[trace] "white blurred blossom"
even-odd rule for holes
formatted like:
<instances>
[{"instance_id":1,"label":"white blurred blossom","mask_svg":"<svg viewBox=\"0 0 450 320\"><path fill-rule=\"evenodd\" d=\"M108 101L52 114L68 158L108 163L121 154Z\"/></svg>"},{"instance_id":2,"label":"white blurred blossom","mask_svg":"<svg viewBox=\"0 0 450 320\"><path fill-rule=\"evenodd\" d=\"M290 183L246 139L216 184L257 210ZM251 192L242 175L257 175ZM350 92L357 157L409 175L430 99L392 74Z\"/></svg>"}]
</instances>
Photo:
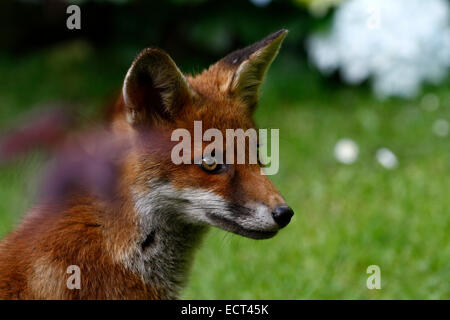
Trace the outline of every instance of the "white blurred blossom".
<instances>
[{"instance_id":1,"label":"white blurred blossom","mask_svg":"<svg viewBox=\"0 0 450 320\"><path fill-rule=\"evenodd\" d=\"M255 5L255 6L262 7L266 6L273 0L251 0L249 1Z\"/></svg>"},{"instance_id":2,"label":"white blurred blossom","mask_svg":"<svg viewBox=\"0 0 450 320\"><path fill-rule=\"evenodd\" d=\"M438 109L440 104L439 97L436 95L432 93L427 93L429 94L424 95L421 100L421 105L424 110L432 112Z\"/></svg>"},{"instance_id":3,"label":"white blurred blossom","mask_svg":"<svg viewBox=\"0 0 450 320\"><path fill-rule=\"evenodd\" d=\"M376 158L377 160L384 168L389 169L393 169L397 167L398 163L398 161L396 155L390 150L386 148L380 148L376 153Z\"/></svg>"},{"instance_id":4,"label":"white blurred blossom","mask_svg":"<svg viewBox=\"0 0 450 320\"><path fill-rule=\"evenodd\" d=\"M353 84L358 84L370 77L373 81L373 89L379 97L395 96L406 97L412 97L418 93L422 82L438 83L448 73L450 66L450 14L449 3L445 0L351 0L344 3L338 8L329 34L317 34L310 37L307 44L310 57L312 61L323 73L328 74L340 68L341 75L346 82Z\"/></svg>"},{"instance_id":5,"label":"white blurred blossom","mask_svg":"<svg viewBox=\"0 0 450 320\"><path fill-rule=\"evenodd\" d=\"M434 122L432 129L435 135L442 137L444 137L448 135L449 131L449 124L447 120L443 119L439 119Z\"/></svg>"},{"instance_id":6,"label":"white blurred blossom","mask_svg":"<svg viewBox=\"0 0 450 320\"><path fill-rule=\"evenodd\" d=\"M359 150L358 146L353 140L346 138L339 140L335 146L334 151L334 155L337 160L342 163L346 164L350 164L354 163L357 159L358 158Z\"/></svg>"}]
</instances>

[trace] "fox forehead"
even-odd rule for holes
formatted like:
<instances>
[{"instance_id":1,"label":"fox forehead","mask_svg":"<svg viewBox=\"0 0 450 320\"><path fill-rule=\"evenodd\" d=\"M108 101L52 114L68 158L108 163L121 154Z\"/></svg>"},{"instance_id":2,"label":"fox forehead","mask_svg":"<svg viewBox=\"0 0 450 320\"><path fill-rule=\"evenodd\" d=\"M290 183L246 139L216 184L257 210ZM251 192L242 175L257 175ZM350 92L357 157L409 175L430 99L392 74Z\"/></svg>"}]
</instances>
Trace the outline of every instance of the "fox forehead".
<instances>
[{"instance_id":1,"label":"fox forehead","mask_svg":"<svg viewBox=\"0 0 450 320\"><path fill-rule=\"evenodd\" d=\"M221 83L208 72L204 72L196 76L188 76L187 80L195 95L190 103L184 106L183 111L179 114L175 120L178 127L191 128L194 121L202 121L202 126L204 130L211 128L215 128L223 131L226 129L235 129L240 128L245 130L249 128L254 128L255 126L252 115L245 104L236 97L232 97L225 92L221 91L220 87ZM227 81L225 78L223 81Z\"/></svg>"},{"instance_id":2,"label":"fox forehead","mask_svg":"<svg viewBox=\"0 0 450 320\"><path fill-rule=\"evenodd\" d=\"M175 119L175 128L185 128L192 131L194 126L194 121L201 121L203 131L212 128L219 129L224 135L226 129L244 129L244 130L255 127L252 116L248 114L239 106L229 102L217 101L207 99L203 99L200 101L194 101L190 107L185 108L185 112Z\"/></svg>"}]
</instances>

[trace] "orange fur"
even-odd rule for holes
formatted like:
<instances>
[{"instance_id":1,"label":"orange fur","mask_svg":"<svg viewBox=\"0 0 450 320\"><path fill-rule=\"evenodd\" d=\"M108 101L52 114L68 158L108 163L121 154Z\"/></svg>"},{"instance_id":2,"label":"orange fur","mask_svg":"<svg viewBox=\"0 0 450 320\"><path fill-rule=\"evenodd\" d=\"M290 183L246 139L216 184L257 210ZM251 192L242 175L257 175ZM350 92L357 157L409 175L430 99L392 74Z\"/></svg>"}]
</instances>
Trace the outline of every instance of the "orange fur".
<instances>
[{"instance_id":1,"label":"orange fur","mask_svg":"<svg viewBox=\"0 0 450 320\"><path fill-rule=\"evenodd\" d=\"M265 71L273 59L286 32L281 31L256 44L220 61L199 75L182 77L173 62L163 52L148 48L136 59L124 85L124 91L116 105L110 135L123 138L130 143L130 148L119 156L119 175L113 198L104 200L85 190L74 190L70 197L61 201L45 202L31 210L20 226L0 243L0 299L161 299L174 297L164 287L164 281L150 283L126 265L140 240L140 228L131 189L138 194L146 192L149 179L156 177L161 180L169 181L176 190L191 188L210 191L231 203L244 206L246 202L263 203L272 209L285 201L268 178L260 173L259 165L234 165L228 173L213 175L201 170L198 165L174 165L170 159L170 150L174 143L170 141L170 133L177 128L187 128L192 134L194 120L202 120L204 129L217 128L223 132L228 128L254 128L252 114L257 98L257 89L254 84L261 82ZM237 83L237 63L245 62L244 66L239 69L242 74L257 69L261 55L267 60L259 74L253 75L247 93L245 84ZM70 290L65 286L69 275L66 271L69 265L78 265L81 270L81 290ZM165 66L163 70L152 68L148 79L141 80L153 63ZM144 85L152 86L155 91L145 91ZM245 71L246 66L253 68Z\"/></svg>"}]
</instances>

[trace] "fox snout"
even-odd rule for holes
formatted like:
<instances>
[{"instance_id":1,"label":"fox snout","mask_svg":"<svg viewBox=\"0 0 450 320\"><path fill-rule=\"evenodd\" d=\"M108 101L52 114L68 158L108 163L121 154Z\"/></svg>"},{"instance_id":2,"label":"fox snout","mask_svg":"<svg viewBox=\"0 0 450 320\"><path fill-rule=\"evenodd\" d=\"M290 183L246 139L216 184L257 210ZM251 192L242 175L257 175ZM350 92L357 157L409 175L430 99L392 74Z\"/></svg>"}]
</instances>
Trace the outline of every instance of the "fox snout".
<instances>
[{"instance_id":1,"label":"fox snout","mask_svg":"<svg viewBox=\"0 0 450 320\"><path fill-rule=\"evenodd\" d=\"M277 206L272 212L272 215L276 223L278 224L280 228L283 228L288 225L291 220L291 219L294 214L294 212L292 208L286 205L279 205L281 206Z\"/></svg>"},{"instance_id":2,"label":"fox snout","mask_svg":"<svg viewBox=\"0 0 450 320\"><path fill-rule=\"evenodd\" d=\"M240 212L241 217L235 217L235 222L238 227L231 230L227 229L227 226L222 224L218 225L220 227L224 229L241 235L247 237L255 239L266 239L275 236L279 230L287 226L290 222L294 214L293 209L284 203L276 206L274 209L270 209L267 205L263 204L257 206L255 210L250 210L248 211L244 210Z\"/></svg>"}]
</instances>

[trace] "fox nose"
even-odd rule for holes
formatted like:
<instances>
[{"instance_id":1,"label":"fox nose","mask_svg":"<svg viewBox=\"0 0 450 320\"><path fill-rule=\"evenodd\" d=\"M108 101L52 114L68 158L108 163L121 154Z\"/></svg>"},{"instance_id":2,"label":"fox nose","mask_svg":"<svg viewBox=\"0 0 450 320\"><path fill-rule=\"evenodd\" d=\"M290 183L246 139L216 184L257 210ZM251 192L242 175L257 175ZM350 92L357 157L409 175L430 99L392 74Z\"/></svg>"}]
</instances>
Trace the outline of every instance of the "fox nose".
<instances>
[{"instance_id":1,"label":"fox nose","mask_svg":"<svg viewBox=\"0 0 450 320\"><path fill-rule=\"evenodd\" d=\"M280 227L281 228L285 227L289 223L291 219L294 214L293 210L288 206L286 205L282 205L277 207L276 207L274 211L273 210L272 215L275 221Z\"/></svg>"}]
</instances>

